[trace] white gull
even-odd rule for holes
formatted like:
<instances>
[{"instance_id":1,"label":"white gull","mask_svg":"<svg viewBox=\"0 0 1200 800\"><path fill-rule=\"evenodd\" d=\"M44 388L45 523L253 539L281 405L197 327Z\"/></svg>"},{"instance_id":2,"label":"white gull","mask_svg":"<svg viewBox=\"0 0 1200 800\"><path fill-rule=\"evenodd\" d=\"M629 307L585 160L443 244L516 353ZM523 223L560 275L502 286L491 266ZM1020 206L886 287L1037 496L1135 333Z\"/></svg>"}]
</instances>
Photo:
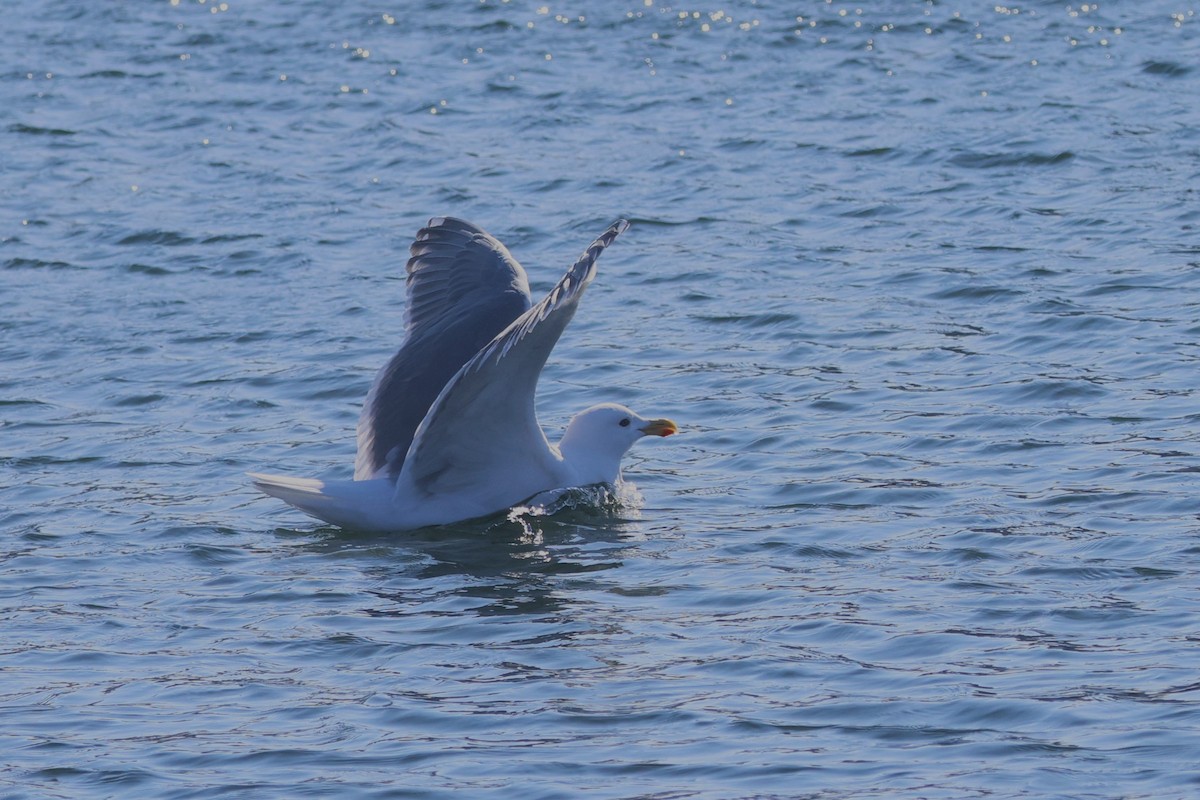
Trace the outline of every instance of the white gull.
<instances>
[{"instance_id":1,"label":"white gull","mask_svg":"<svg viewBox=\"0 0 1200 800\"><path fill-rule=\"evenodd\" d=\"M360 414L354 480L328 480L251 473L256 487L310 515L339 526L363 530L392 531L456 522L501 512L546 491L620 481L620 460L636 440L648 435L669 436L678 430L670 419L647 419L614 402L592 406L573 417L557 446L548 441L536 417L534 398L540 372L596 272L596 259L629 224L623 219L611 225L585 252L538 305L532 305L525 271L499 241L468 221L439 216L418 232L407 266L406 338L400 349L378 373Z\"/></svg>"}]
</instances>

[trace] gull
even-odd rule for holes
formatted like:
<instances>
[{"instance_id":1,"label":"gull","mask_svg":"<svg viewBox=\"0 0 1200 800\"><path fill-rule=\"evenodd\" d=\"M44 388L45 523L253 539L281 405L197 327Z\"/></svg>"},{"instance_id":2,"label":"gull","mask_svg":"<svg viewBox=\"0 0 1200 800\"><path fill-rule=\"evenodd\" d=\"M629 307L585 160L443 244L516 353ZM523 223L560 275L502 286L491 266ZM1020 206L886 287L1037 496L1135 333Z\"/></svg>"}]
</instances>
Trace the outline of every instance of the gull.
<instances>
[{"instance_id":1,"label":"gull","mask_svg":"<svg viewBox=\"0 0 1200 800\"><path fill-rule=\"evenodd\" d=\"M597 404L573 416L557 444L550 444L535 414L535 394L540 372L595 275L598 257L629 224L619 219L594 241L542 300L533 306L525 271L501 242L473 223L450 217L435 217L417 233L407 265L407 303L404 314L405 338L400 349L379 371L365 401L357 429L357 453L353 480L328 480L250 473L256 488L316 518L346 528L371 531L399 531L481 518L512 508L546 491L620 482L621 457L644 436L669 436L679 429L666 418L648 419L617 403Z\"/></svg>"}]
</instances>

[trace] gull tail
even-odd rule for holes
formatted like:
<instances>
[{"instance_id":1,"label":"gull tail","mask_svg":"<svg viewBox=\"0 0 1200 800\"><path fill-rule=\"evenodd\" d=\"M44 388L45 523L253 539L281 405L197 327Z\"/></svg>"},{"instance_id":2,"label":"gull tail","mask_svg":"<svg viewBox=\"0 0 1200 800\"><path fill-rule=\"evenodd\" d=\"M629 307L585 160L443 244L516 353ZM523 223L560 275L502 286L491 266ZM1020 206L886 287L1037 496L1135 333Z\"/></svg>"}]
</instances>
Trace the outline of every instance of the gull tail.
<instances>
[{"instance_id":1,"label":"gull tail","mask_svg":"<svg viewBox=\"0 0 1200 800\"><path fill-rule=\"evenodd\" d=\"M358 480L331 480L248 473L256 488L268 495L278 498L308 515L339 526L356 529L377 530L383 527L379 522L381 512L390 506L396 485L388 479Z\"/></svg>"}]
</instances>

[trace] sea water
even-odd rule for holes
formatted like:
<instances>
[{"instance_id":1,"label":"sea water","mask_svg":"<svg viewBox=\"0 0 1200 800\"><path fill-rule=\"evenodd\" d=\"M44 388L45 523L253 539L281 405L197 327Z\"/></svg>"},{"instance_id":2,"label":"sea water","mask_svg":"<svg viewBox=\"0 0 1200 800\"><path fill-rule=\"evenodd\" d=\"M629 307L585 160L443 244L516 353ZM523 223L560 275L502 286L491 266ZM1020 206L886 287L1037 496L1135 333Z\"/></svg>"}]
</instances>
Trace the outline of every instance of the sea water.
<instances>
[{"instance_id":1,"label":"sea water","mask_svg":"<svg viewBox=\"0 0 1200 800\"><path fill-rule=\"evenodd\" d=\"M1195 3L716 2L503 0L383 3L18 0L4 5L0 59L0 794L7 798L545 798L1190 797L1200 790L1200 407L1200 26ZM630 219L543 373L537 409L552 441L575 410L610 399L680 423L681 435L635 446L616 500L559 503L445 528L372 537L326 527L251 489L246 470L348 478L361 399L403 336L404 266L412 234L432 215L464 216L500 237L524 265L539 296L612 220Z\"/></svg>"}]
</instances>

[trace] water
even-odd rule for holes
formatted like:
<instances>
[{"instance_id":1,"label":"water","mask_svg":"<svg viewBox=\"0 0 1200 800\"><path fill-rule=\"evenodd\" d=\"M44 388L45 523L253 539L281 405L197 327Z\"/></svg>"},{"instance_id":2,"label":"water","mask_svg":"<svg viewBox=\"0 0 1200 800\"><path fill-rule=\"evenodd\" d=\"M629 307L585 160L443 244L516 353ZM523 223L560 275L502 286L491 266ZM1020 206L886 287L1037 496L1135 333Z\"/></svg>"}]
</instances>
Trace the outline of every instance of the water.
<instances>
[{"instance_id":1,"label":"water","mask_svg":"<svg viewBox=\"0 0 1200 800\"><path fill-rule=\"evenodd\" d=\"M1200 504L1196 501L1200 282L1200 25L1193 2L964 4L477 2L372 4L9 2L0 71L0 542L0 794L7 798L410 797L540 798L1189 797L1200 783ZM620 215L631 218L545 373L538 403L552 437L579 407L610 399L680 421L685 434L634 448L622 498L404 535L367 537L324 528L248 488L245 470L349 476L359 402L399 338L406 245L418 226L438 213L471 218L504 239L543 292L598 231Z\"/></svg>"}]
</instances>

